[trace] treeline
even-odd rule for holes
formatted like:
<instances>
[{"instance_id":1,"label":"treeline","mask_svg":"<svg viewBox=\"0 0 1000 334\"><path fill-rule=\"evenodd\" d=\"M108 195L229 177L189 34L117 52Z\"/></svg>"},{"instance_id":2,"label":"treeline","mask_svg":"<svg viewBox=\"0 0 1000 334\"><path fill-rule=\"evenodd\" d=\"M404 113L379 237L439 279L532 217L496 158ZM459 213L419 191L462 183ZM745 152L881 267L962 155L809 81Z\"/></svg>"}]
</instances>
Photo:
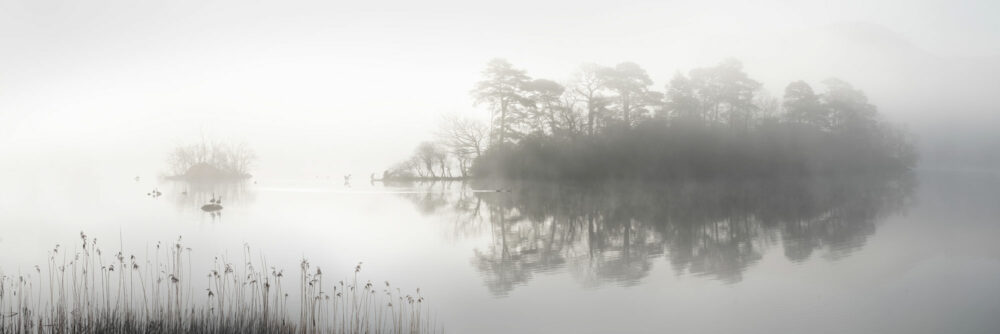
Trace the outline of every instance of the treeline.
<instances>
[{"instance_id":1,"label":"treeline","mask_svg":"<svg viewBox=\"0 0 1000 334\"><path fill-rule=\"evenodd\" d=\"M384 172L383 179L432 179L463 178L470 177L470 171L474 160L479 157L486 151L490 132L487 126L482 122L472 118L458 115L447 115L441 118L439 128L435 134L436 140L421 142L416 148L410 158L403 160Z\"/></svg>"},{"instance_id":2,"label":"treeline","mask_svg":"<svg viewBox=\"0 0 1000 334\"><path fill-rule=\"evenodd\" d=\"M488 125L467 121L444 122L437 144L424 142L415 157L430 145L455 158L462 176L561 179L647 178L734 176L754 176L896 170L912 168L917 158L908 134L884 121L862 91L839 79L822 81L824 88L820 93L803 80L788 84L781 99L765 92L759 82L749 77L737 60L727 60L715 66L691 70L688 74L676 73L662 91L657 91L648 73L637 64L626 62L610 67L591 64L583 65L566 84L546 79L534 79L501 58L489 62L481 80L475 84L472 93L477 105L486 105L490 111ZM479 128L477 140L462 140L455 134L468 127ZM427 159L415 158L407 170L433 170ZM441 174L446 172L446 159L438 159Z\"/></svg>"}]
</instances>

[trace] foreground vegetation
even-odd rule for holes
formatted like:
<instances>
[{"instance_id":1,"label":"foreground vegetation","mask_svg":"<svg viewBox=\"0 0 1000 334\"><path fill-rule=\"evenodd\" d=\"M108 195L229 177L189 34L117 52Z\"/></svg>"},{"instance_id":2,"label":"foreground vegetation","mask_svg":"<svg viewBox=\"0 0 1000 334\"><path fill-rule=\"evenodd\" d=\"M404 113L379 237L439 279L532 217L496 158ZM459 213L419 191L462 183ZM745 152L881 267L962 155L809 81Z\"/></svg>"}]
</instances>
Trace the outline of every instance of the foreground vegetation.
<instances>
[{"instance_id":1,"label":"foreground vegetation","mask_svg":"<svg viewBox=\"0 0 1000 334\"><path fill-rule=\"evenodd\" d=\"M412 157L391 169L397 175L443 175L456 165L462 176L549 179L595 179L802 175L906 170L913 166L917 159L912 140L905 131L884 121L862 91L839 79L824 80L825 91L818 93L804 80L788 84L781 99L764 92L761 84L748 76L738 61L728 60L712 67L694 69L687 75L677 73L662 92L655 90L648 74L637 64L625 62L613 67L585 64L566 85L545 79L534 79L504 60L491 60L472 93L478 103L490 107L489 125L458 116L444 119L436 142L421 143Z\"/></svg>"},{"instance_id":2,"label":"foreground vegetation","mask_svg":"<svg viewBox=\"0 0 1000 334\"><path fill-rule=\"evenodd\" d=\"M424 299L419 293L405 294L389 285L357 280L362 264L355 266L353 277L335 283L326 279L322 270L303 259L297 282L288 283L283 270L268 267L263 257L255 262L248 246L244 248L242 265L230 263L225 257L215 259L213 269L195 274L191 269L192 250L182 245L180 240L168 246L155 245L154 258L142 260L119 252L107 258L95 240L81 233L79 248L71 252L58 245L52 250L45 266L35 266L33 273L20 273L16 276L0 275L0 332L8 333L420 333L436 331ZM195 281L205 273L205 288L195 288ZM289 306L290 291L299 302Z\"/></svg>"}]
</instances>

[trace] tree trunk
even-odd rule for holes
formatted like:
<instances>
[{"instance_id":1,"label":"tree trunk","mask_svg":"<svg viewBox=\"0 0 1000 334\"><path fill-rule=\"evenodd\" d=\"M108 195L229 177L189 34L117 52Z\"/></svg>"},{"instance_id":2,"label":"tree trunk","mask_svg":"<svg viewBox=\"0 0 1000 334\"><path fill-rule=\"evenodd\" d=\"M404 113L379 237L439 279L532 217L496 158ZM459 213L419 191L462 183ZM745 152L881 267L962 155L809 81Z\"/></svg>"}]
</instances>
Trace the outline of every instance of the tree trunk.
<instances>
[{"instance_id":1,"label":"tree trunk","mask_svg":"<svg viewBox=\"0 0 1000 334\"><path fill-rule=\"evenodd\" d=\"M631 126L630 111L630 97L626 92L623 96L623 112L624 122L625 122L627 126Z\"/></svg>"},{"instance_id":2,"label":"tree trunk","mask_svg":"<svg viewBox=\"0 0 1000 334\"><path fill-rule=\"evenodd\" d=\"M587 105L588 109L588 124L587 122L588 130L588 135L593 136L594 134L594 106L593 97L591 96L592 97L588 97Z\"/></svg>"},{"instance_id":3,"label":"tree trunk","mask_svg":"<svg viewBox=\"0 0 1000 334\"><path fill-rule=\"evenodd\" d=\"M503 100L501 103L500 131L499 145L502 147L505 141L506 125L506 115L508 106L507 105L507 100Z\"/></svg>"}]
</instances>

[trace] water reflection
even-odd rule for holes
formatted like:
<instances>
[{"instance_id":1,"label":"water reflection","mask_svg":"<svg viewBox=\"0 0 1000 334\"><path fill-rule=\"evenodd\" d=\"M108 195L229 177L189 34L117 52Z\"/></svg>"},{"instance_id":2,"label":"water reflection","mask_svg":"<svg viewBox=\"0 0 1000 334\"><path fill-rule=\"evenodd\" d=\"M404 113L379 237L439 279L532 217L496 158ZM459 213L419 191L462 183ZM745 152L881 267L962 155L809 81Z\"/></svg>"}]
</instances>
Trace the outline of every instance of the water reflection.
<instances>
[{"instance_id":1,"label":"water reflection","mask_svg":"<svg viewBox=\"0 0 1000 334\"><path fill-rule=\"evenodd\" d=\"M224 201L224 207L239 206L251 203L255 200L255 194L248 182L205 182L169 181L169 190L165 193L179 210L200 210L205 205L215 200ZM221 219L223 210L204 212L214 220Z\"/></svg>"},{"instance_id":2,"label":"water reflection","mask_svg":"<svg viewBox=\"0 0 1000 334\"><path fill-rule=\"evenodd\" d=\"M786 258L796 262L810 260L821 250L824 257L835 258L845 256L865 244L881 219L906 207L912 197L916 181L911 174L886 177L840 177L760 181L675 182L658 186L619 183L596 186L548 184L516 184L511 192L482 191L496 187L439 183L418 185L422 192L401 195L414 202L422 213L441 217L453 223L458 237L485 232L490 234L490 243L474 250L471 263L482 275L491 293L502 296L530 280L534 274L555 270L569 270L582 286L593 287L609 282L622 285L635 285L648 275L655 261L664 257L678 275L697 275L732 283L740 281L746 269L760 260L768 247L781 246Z\"/></svg>"}]
</instances>

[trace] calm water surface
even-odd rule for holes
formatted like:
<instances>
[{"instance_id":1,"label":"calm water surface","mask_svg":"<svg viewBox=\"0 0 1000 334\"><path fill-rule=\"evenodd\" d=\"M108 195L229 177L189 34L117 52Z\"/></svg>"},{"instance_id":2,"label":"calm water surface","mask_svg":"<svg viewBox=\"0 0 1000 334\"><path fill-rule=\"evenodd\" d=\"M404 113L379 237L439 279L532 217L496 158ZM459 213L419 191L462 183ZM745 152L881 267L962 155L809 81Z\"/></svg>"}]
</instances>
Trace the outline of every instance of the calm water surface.
<instances>
[{"instance_id":1,"label":"calm water surface","mask_svg":"<svg viewBox=\"0 0 1000 334\"><path fill-rule=\"evenodd\" d=\"M193 250L194 272L207 272L215 256L224 255L239 263L244 244L287 272L295 272L303 256L333 277L348 277L356 263L363 260L362 277L408 289L419 288L450 333L531 333L562 332L597 333L998 333L1000 327L1000 178L992 174L925 171L899 177L861 177L768 181L673 182L668 184L606 184L598 186L542 184L371 184L357 181L347 187L335 178L261 179L237 185L193 185L125 175L28 173L4 178L0 196L0 268L7 274L31 271L57 243L71 248L82 230L110 250L122 247L141 258L158 241L181 240ZM222 196L225 208L219 216L199 209L213 194ZM146 196L155 186L164 194L159 199Z\"/></svg>"}]
</instances>

